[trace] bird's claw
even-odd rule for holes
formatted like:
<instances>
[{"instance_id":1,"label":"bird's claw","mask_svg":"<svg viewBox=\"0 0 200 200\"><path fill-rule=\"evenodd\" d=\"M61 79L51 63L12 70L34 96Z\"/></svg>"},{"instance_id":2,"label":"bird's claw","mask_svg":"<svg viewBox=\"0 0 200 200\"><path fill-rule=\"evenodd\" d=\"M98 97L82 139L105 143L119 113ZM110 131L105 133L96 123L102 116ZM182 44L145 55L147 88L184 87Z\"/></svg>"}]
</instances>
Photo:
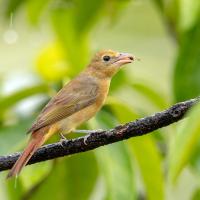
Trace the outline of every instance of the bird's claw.
<instances>
[{"instance_id":1,"label":"bird's claw","mask_svg":"<svg viewBox=\"0 0 200 200\"><path fill-rule=\"evenodd\" d=\"M86 146L88 144L87 141L87 140L90 135L87 135L85 136L83 141Z\"/></svg>"},{"instance_id":2,"label":"bird's claw","mask_svg":"<svg viewBox=\"0 0 200 200\"><path fill-rule=\"evenodd\" d=\"M64 147L63 143L67 141L67 139L62 133L58 134L60 135L60 142L62 147Z\"/></svg>"},{"instance_id":3,"label":"bird's claw","mask_svg":"<svg viewBox=\"0 0 200 200\"><path fill-rule=\"evenodd\" d=\"M60 143L63 148L65 147L64 144L65 143L69 140L65 139L60 139Z\"/></svg>"}]
</instances>

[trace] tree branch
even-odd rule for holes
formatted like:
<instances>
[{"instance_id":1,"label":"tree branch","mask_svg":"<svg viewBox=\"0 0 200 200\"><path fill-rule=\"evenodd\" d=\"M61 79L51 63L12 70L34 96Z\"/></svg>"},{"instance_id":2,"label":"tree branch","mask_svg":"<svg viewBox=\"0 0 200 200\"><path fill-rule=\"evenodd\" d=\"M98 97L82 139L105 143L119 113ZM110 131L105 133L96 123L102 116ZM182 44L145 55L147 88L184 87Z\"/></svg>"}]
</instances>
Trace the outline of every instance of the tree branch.
<instances>
[{"instance_id":1,"label":"tree branch","mask_svg":"<svg viewBox=\"0 0 200 200\"><path fill-rule=\"evenodd\" d=\"M95 131L90 134L86 136L70 140L64 140L64 141L46 145L42 147L36 152L28 163L31 164L60 157L82 152L88 151L102 146L127 139L131 137L141 136L142 135L147 134L153 131L158 129L169 125L182 119L185 115L188 110L195 104L200 101L200 97L183 102L174 105L168 109L150 116L133 121L123 125L120 125L112 129L105 131ZM5 156L0 156L0 171L10 169L19 157L21 153L16 153L11 155Z\"/></svg>"}]
</instances>

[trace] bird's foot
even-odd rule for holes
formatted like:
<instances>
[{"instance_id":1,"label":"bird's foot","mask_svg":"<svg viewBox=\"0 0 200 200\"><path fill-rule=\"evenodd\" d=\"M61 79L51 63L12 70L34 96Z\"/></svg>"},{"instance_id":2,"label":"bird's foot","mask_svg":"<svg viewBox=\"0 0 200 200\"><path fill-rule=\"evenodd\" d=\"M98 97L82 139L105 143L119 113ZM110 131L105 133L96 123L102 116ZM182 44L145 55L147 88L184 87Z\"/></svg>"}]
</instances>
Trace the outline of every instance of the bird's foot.
<instances>
[{"instance_id":1,"label":"bird's foot","mask_svg":"<svg viewBox=\"0 0 200 200\"><path fill-rule=\"evenodd\" d=\"M90 135L87 135L85 136L83 141L86 146L88 144L87 141L87 140Z\"/></svg>"},{"instance_id":2,"label":"bird's foot","mask_svg":"<svg viewBox=\"0 0 200 200\"><path fill-rule=\"evenodd\" d=\"M102 129L99 129L95 130L75 130L72 132L77 133L88 134L84 137L84 141L83 141L86 146L87 144L87 140L91 133L100 132L105 130Z\"/></svg>"},{"instance_id":3,"label":"bird's foot","mask_svg":"<svg viewBox=\"0 0 200 200\"><path fill-rule=\"evenodd\" d=\"M61 133L59 133L60 137L60 140L67 140L67 138Z\"/></svg>"},{"instance_id":4,"label":"bird's foot","mask_svg":"<svg viewBox=\"0 0 200 200\"><path fill-rule=\"evenodd\" d=\"M60 142L62 147L64 147L63 143L67 141L67 138L61 133L59 133L60 137Z\"/></svg>"}]
</instances>

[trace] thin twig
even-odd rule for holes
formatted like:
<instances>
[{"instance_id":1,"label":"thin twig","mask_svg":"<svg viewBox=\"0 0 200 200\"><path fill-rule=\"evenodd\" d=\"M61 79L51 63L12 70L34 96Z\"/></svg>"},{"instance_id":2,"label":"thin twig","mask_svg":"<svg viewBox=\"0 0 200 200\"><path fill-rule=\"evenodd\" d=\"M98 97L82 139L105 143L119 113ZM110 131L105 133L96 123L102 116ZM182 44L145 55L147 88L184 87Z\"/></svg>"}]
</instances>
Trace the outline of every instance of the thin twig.
<instances>
[{"instance_id":1,"label":"thin twig","mask_svg":"<svg viewBox=\"0 0 200 200\"><path fill-rule=\"evenodd\" d=\"M56 158L73 154L87 151L106 145L133 137L140 136L146 134L163 127L167 126L180 120L184 117L187 111L195 104L200 101L199 97L184 102L178 103L174 105L168 109L150 116L133 121L126 124L117 126L113 129L105 131L95 131L87 136L82 137L70 140L64 140L64 141L46 145L42 147L36 152L28 163L31 164ZM11 168L16 161L20 155L20 153L16 153L11 155L5 156L0 156L0 171L6 170Z\"/></svg>"}]
</instances>

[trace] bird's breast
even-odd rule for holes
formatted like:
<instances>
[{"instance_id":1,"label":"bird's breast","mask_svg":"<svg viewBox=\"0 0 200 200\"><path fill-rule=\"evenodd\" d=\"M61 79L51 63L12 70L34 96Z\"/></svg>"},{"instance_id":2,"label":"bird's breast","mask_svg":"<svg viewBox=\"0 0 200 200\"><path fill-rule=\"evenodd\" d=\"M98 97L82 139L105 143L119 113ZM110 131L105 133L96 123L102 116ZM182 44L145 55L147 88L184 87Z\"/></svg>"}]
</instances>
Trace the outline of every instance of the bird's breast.
<instances>
[{"instance_id":1,"label":"bird's breast","mask_svg":"<svg viewBox=\"0 0 200 200\"><path fill-rule=\"evenodd\" d=\"M110 85L110 80L100 80L99 83L99 89L97 98L96 105L97 107L101 107L105 101L106 98L108 94Z\"/></svg>"}]
</instances>

